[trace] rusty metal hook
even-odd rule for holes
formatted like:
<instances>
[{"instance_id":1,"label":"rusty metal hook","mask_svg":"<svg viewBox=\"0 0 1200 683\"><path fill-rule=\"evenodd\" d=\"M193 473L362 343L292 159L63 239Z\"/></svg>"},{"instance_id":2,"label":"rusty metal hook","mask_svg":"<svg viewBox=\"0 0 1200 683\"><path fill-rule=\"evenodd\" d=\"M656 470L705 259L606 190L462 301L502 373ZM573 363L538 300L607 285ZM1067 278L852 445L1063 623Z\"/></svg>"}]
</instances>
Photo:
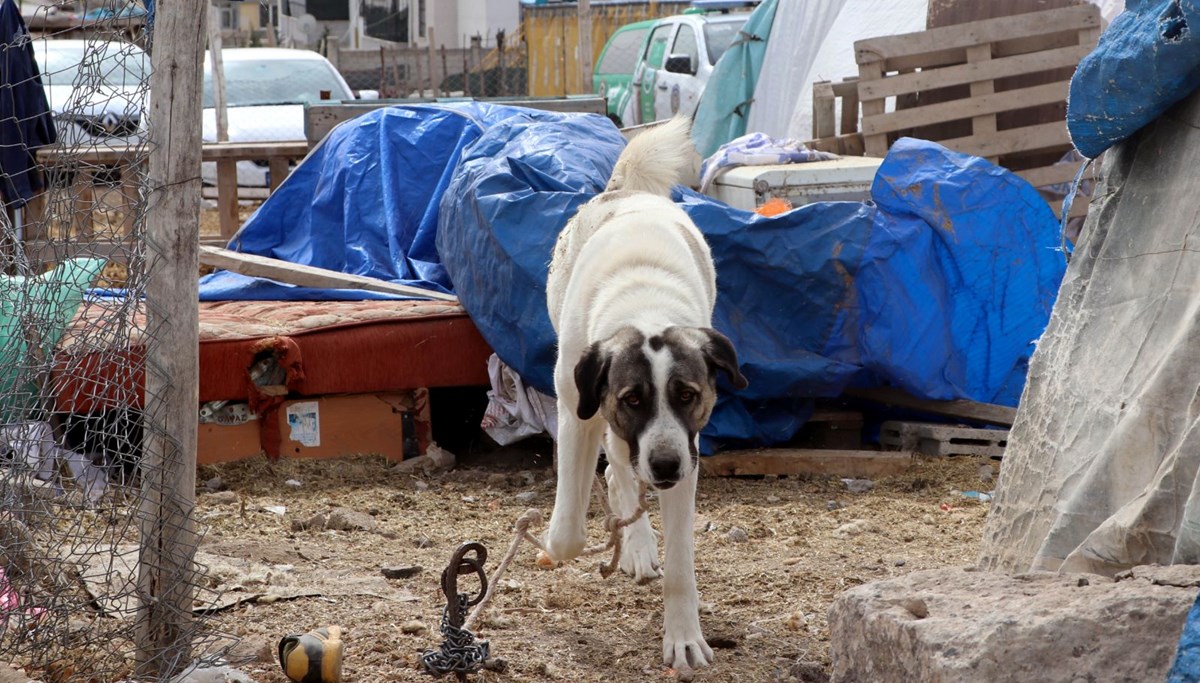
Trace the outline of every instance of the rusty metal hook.
<instances>
[{"instance_id":1,"label":"rusty metal hook","mask_svg":"<svg viewBox=\"0 0 1200 683\"><path fill-rule=\"evenodd\" d=\"M484 568L487 557L487 549L479 542L468 542L460 546L451 557L446 569L443 571L441 580L442 590L447 600L448 619L451 626L461 627L467 615L463 613L463 607L458 598L459 594L457 581L458 575L468 575L474 573L480 581L479 593L464 604L467 608L479 603L487 593L488 583Z\"/></svg>"}]
</instances>

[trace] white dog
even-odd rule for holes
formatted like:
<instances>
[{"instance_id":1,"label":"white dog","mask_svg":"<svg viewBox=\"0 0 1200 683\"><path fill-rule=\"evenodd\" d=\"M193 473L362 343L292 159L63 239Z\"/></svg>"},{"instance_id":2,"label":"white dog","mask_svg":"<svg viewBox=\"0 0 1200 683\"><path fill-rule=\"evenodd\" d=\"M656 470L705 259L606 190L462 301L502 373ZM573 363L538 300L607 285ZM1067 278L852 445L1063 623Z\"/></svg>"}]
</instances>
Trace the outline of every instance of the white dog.
<instances>
[{"instance_id":1,"label":"white dog","mask_svg":"<svg viewBox=\"0 0 1200 683\"><path fill-rule=\"evenodd\" d=\"M716 371L724 371L738 389L746 387L731 341L710 326L716 293L715 270L708 245L689 217L667 197L691 161L690 125L685 119L675 119L634 137L619 158L607 188L578 211L557 240L547 286L549 314L559 339L555 375L559 424L557 496L545 544L553 561L565 561L577 556L586 545L586 517L599 450L603 443L608 461L606 475L613 512L624 518L637 511L640 481L660 492L665 550L663 663L684 672L711 663L712 652L700 629L694 565L693 516L698 464L698 433L707 422L716 399ZM657 541L646 515L624 530L621 569L643 583L659 576Z\"/></svg>"}]
</instances>

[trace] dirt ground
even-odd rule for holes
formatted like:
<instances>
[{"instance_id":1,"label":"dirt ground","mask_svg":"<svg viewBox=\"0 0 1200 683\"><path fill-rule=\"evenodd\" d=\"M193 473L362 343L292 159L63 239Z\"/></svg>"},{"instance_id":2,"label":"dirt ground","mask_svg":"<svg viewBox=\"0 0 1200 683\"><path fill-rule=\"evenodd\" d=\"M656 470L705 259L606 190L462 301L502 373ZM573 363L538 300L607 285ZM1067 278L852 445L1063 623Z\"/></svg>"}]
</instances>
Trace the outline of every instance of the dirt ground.
<instances>
[{"instance_id":1,"label":"dirt ground","mask_svg":"<svg viewBox=\"0 0 1200 683\"><path fill-rule=\"evenodd\" d=\"M550 516L554 479L547 449L472 456L449 473L426 477L399 473L384 459L249 461L202 468L199 482L219 476L225 490L198 495L198 519L208 527L200 558L209 565L209 584L230 599L264 594L268 597L222 610L210 620L214 629L242 640L232 655L253 659L240 668L260 683L287 683L273 657L280 636L332 624L344 628L344 675L347 682L427 681L418 661L421 651L441 644L437 629L444 601L438 587L441 570L460 543L479 540L489 551L489 575L511 542L513 521L530 506ZM715 665L697 674L697 681L824 681L829 663L826 610L839 592L850 586L923 569L973 563L988 506L962 496L958 491L990 489L979 478L979 460L919 459L907 475L877 480L870 492L854 493L834 477L701 478L697 506L697 574L702 596L702 626L715 651ZM577 560L552 571L536 567L535 550L523 544L479 630L508 670L473 675L471 681L669 681L674 674L661 664L661 581L639 586L621 573L602 579L595 568L608 554ZM300 529L303 521L340 507L361 513L360 530ZM414 576L393 580L382 577L381 567L419 566ZM593 541L602 541L599 506L593 505ZM658 504L652 503L651 516L658 529ZM463 590L478 586L464 577Z\"/></svg>"}]
</instances>

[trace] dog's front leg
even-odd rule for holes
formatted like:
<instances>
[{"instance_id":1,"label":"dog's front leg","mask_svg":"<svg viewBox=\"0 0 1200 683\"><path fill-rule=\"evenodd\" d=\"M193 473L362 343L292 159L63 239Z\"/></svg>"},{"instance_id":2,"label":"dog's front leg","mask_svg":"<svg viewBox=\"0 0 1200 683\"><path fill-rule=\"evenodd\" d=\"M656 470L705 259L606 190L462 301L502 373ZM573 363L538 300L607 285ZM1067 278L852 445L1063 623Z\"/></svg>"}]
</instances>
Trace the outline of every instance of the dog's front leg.
<instances>
[{"instance_id":1,"label":"dog's front leg","mask_svg":"<svg viewBox=\"0 0 1200 683\"><path fill-rule=\"evenodd\" d=\"M617 517L626 519L635 513L640 503L639 495L640 487L632 469L628 444L608 430L605 436L605 444L608 462L606 473L610 506ZM661 576L658 561L658 544L649 520L649 513L645 512L638 520L623 529L623 546L620 558L620 569L640 583L647 583Z\"/></svg>"},{"instance_id":2,"label":"dog's front leg","mask_svg":"<svg viewBox=\"0 0 1200 683\"><path fill-rule=\"evenodd\" d=\"M586 518L598 457L603 420L595 419L585 422L574 415L574 408L560 400L558 406L559 421L556 498L545 543L547 550L553 561L562 562L578 557L586 545Z\"/></svg>"},{"instance_id":3,"label":"dog's front leg","mask_svg":"<svg viewBox=\"0 0 1200 683\"><path fill-rule=\"evenodd\" d=\"M699 621L699 602L694 569L694 535L693 524L698 468L694 468L690 474L673 487L660 493L665 549L664 588L664 629L663 656L665 664L678 670L681 675L712 663L713 653L703 636Z\"/></svg>"}]
</instances>

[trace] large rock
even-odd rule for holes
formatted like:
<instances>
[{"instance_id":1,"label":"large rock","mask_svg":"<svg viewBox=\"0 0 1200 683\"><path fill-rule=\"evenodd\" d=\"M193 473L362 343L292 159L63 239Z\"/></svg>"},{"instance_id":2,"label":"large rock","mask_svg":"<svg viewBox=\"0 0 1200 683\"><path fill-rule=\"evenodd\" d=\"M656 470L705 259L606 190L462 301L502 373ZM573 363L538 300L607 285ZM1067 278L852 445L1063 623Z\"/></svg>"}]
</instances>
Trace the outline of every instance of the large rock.
<instances>
[{"instance_id":1,"label":"large rock","mask_svg":"<svg viewBox=\"0 0 1200 683\"><path fill-rule=\"evenodd\" d=\"M1139 567L1111 579L1094 575L1035 573L1015 576L957 568L924 571L856 587L843 592L828 610L834 683L875 683L881 681L921 681L925 683L1063 681L1163 681L1171 664L1186 617L1200 586L1200 566Z\"/></svg>"}]
</instances>

